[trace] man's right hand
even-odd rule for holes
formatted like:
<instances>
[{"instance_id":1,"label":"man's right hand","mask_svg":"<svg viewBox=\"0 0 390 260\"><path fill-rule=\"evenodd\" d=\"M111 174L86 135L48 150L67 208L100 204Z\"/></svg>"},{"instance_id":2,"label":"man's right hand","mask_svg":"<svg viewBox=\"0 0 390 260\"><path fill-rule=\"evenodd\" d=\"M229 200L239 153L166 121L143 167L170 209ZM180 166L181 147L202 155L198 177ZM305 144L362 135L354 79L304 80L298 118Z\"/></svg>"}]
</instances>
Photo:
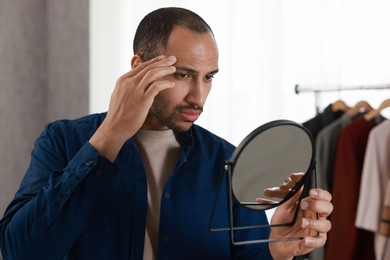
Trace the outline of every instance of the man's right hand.
<instances>
[{"instance_id":1,"label":"man's right hand","mask_svg":"<svg viewBox=\"0 0 390 260\"><path fill-rule=\"evenodd\" d=\"M97 149L100 155L104 156L109 160L113 162L119 152L125 141L134 135L142 126L154 101L155 96L161 91L175 86L174 82L162 78L177 71L173 65L177 59L173 56L167 58L163 56L159 56L146 62L137 63L132 70L124 74L118 79L110 100L109 109L106 118L88 142ZM137 60L141 57L135 57Z\"/></svg>"}]
</instances>

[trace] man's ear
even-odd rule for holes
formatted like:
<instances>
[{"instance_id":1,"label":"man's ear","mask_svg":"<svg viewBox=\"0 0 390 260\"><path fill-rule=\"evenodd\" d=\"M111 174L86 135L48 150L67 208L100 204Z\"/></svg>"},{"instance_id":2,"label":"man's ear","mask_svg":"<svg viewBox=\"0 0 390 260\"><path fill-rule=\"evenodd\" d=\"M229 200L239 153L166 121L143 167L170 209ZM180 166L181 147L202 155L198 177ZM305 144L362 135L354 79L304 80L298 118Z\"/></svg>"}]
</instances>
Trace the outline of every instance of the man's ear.
<instances>
[{"instance_id":1,"label":"man's ear","mask_svg":"<svg viewBox=\"0 0 390 260\"><path fill-rule=\"evenodd\" d=\"M137 67L139 65L144 62L141 56L139 55L134 55L131 60L131 68L133 69Z\"/></svg>"}]
</instances>

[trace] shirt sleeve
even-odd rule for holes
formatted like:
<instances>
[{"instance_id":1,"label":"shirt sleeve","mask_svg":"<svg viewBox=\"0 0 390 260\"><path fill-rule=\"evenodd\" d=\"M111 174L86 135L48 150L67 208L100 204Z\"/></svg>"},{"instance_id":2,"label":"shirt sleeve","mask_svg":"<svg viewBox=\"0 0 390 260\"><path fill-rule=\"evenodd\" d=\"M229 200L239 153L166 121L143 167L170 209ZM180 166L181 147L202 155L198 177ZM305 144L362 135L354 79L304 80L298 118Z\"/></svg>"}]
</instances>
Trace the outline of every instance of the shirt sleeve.
<instances>
[{"instance_id":1,"label":"shirt sleeve","mask_svg":"<svg viewBox=\"0 0 390 260\"><path fill-rule=\"evenodd\" d=\"M49 125L37 140L33 150L30 165L15 197L8 207L0 224L0 240L2 252L5 259L28 259L32 256L38 256L42 259L62 259L81 233L96 200L102 193L109 182L114 179L117 172L116 166L103 157L98 156L96 149L86 140L81 146L66 143L60 128ZM68 159L71 149L78 149L70 160Z\"/></svg>"}]
</instances>

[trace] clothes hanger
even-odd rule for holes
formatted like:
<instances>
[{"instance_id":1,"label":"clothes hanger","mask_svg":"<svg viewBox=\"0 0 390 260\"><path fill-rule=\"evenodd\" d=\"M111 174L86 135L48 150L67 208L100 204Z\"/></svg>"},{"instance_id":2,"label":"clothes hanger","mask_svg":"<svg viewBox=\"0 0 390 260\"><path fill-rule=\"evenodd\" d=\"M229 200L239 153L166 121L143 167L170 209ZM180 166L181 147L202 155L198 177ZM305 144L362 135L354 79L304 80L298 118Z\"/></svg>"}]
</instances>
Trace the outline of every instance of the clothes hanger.
<instances>
[{"instance_id":1,"label":"clothes hanger","mask_svg":"<svg viewBox=\"0 0 390 260\"><path fill-rule=\"evenodd\" d=\"M358 102L357 102L352 108L347 111L346 111L350 117L354 117L355 116L362 111L367 112L373 111L373 109L371 105L367 102L363 100L362 100Z\"/></svg>"},{"instance_id":2,"label":"clothes hanger","mask_svg":"<svg viewBox=\"0 0 390 260\"><path fill-rule=\"evenodd\" d=\"M382 102L378 108L369 112L368 113L364 115L365 120L369 121L380 115L381 111L388 107L390 107L390 99L387 99L383 101Z\"/></svg>"},{"instance_id":3,"label":"clothes hanger","mask_svg":"<svg viewBox=\"0 0 390 260\"><path fill-rule=\"evenodd\" d=\"M338 100L334 102L331 105L332 111L335 112L337 111L341 111L345 112L349 110L351 108L342 100Z\"/></svg>"}]
</instances>

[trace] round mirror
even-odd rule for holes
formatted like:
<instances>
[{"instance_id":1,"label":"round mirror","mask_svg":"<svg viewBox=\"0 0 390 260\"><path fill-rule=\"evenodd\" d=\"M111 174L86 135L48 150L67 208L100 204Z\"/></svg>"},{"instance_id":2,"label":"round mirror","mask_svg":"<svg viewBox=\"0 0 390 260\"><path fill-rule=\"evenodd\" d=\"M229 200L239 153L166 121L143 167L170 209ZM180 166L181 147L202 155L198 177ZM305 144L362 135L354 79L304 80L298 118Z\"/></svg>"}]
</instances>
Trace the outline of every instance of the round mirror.
<instances>
[{"instance_id":1,"label":"round mirror","mask_svg":"<svg viewBox=\"0 0 390 260\"><path fill-rule=\"evenodd\" d=\"M292 197L302 186L313 168L314 156L315 158L313 139L310 133L302 126L292 121L284 120L278 120L266 124L256 129L245 138L236 149L228 163L231 173L231 182L233 194L236 201L244 207L263 210L275 207Z\"/></svg>"}]
</instances>

